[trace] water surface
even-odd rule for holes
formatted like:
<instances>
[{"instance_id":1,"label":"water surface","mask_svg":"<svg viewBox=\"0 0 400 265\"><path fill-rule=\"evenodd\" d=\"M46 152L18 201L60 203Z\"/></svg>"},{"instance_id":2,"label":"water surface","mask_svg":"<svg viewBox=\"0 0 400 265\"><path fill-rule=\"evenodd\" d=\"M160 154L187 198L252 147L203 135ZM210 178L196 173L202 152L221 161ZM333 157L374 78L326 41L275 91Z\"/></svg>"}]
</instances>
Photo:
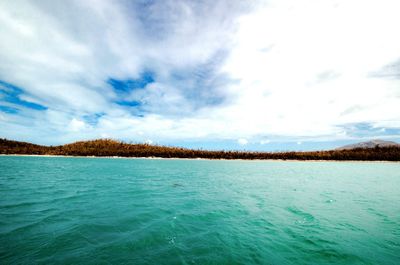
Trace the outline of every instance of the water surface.
<instances>
[{"instance_id":1,"label":"water surface","mask_svg":"<svg viewBox=\"0 0 400 265\"><path fill-rule=\"evenodd\" d=\"M0 264L286 264L400 264L400 163L240 161L170 160L49 157L21 157L1 156L0 161Z\"/></svg>"}]
</instances>

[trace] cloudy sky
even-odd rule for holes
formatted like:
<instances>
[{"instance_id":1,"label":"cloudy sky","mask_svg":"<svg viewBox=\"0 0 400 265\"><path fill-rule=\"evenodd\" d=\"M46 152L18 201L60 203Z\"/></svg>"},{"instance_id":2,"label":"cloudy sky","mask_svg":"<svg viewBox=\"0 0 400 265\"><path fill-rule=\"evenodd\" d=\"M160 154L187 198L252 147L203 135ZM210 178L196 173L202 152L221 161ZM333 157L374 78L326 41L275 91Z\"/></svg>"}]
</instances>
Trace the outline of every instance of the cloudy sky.
<instances>
[{"instance_id":1,"label":"cloudy sky","mask_svg":"<svg viewBox=\"0 0 400 265\"><path fill-rule=\"evenodd\" d=\"M342 144L376 138L400 141L400 15L400 0L322 0L220 1L140 0L134 1L70 0L66 1L40 0L0 0L0 137L43 144L61 144L78 140L108 137L135 142L146 142L199 148L265 150L307 150L331 148Z\"/></svg>"}]
</instances>

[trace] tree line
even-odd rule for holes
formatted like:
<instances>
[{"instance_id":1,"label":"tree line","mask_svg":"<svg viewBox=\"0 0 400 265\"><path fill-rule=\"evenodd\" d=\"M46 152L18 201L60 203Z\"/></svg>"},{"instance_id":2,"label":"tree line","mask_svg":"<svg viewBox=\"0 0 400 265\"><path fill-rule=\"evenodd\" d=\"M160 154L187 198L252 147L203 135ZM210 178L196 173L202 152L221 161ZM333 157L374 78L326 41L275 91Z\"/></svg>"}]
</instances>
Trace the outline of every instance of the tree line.
<instances>
[{"instance_id":1,"label":"tree line","mask_svg":"<svg viewBox=\"0 0 400 265\"><path fill-rule=\"evenodd\" d=\"M395 146L386 147L364 148L359 148L347 150L312 151L302 152L262 152L240 151L218 151L196 150L177 147L173 147L145 144L132 144L110 139L102 139L86 141L81 141L69 144L57 146L45 146L24 142L15 141L4 139L0 139L0 154L51 155L86 156L113 157L111 156L130 157L149 157L172 158L194 158L217 159L243 159L252 160L259 159L263 160L268 159L295 160L348 160L371 161L375 160L388 161L400 161L400 148Z\"/></svg>"}]
</instances>

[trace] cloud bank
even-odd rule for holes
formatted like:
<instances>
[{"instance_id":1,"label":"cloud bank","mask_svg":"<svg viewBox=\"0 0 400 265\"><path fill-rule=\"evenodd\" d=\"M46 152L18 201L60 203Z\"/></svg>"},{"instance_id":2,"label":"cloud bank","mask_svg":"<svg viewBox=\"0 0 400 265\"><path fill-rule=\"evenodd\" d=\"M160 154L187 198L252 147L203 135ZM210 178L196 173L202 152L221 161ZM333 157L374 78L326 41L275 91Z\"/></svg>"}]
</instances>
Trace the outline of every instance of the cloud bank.
<instances>
[{"instance_id":1,"label":"cloud bank","mask_svg":"<svg viewBox=\"0 0 400 265\"><path fill-rule=\"evenodd\" d=\"M254 145L267 146L272 142L332 141L375 137L398 139L400 134L400 38L396 33L400 18L396 12L400 7L396 0L368 1L319 1L304 0L298 1L198 1L5 1L0 4L0 136L46 144L58 144L76 140L109 137L132 141L162 143L177 143L225 141L227 149Z\"/></svg>"}]
</instances>

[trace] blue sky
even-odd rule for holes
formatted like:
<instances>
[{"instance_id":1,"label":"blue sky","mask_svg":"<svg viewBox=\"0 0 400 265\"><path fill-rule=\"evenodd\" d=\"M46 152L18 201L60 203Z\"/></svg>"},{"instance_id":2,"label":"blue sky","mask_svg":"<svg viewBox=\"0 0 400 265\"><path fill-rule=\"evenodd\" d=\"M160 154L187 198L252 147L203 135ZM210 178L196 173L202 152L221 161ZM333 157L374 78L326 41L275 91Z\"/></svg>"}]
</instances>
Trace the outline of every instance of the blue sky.
<instances>
[{"instance_id":1,"label":"blue sky","mask_svg":"<svg viewBox=\"0 0 400 265\"><path fill-rule=\"evenodd\" d=\"M50 145L95 138L113 138L131 142L143 142L208 149L261 150L306 150L327 149L350 143L379 138L400 141L400 38L398 32L400 3L396 0L346 0L196 1L76 1L18 1L0 1L0 137Z\"/></svg>"}]
</instances>

